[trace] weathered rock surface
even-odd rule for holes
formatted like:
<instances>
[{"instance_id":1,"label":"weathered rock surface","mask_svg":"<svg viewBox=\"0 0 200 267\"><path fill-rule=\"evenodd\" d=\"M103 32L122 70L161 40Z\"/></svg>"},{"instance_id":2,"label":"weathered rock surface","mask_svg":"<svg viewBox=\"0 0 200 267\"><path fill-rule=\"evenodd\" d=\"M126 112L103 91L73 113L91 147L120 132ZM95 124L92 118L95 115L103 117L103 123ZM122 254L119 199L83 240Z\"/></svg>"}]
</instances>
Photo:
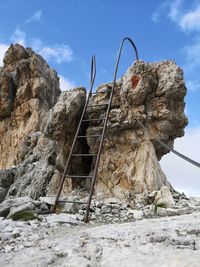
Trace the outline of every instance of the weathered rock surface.
<instances>
[{"instance_id":1,"label":"weathered rock surface","mask_svg":"<svg viewBox=\"0 0 200 267\"><path fill-rule=\"evenodd\" d=\"M1 138L0 145L0 152L1 156L0 163L0 168L4 169L15 165L23 160L23 155L21 159L17 157L20 145L30 133L40 131L42 130L42 120L46 113L56 102L60 93L59 82L56 72L50 68L41 56L37 55L30 49L26 49L18 44L14 45L11 45L6 54L4 60L4 66L0 71L0 134Z\"/></svg>"},{"instance_id":2,"label":"weathered rock surface","mask_svg":"<svg viewBox=\"0 0 200 267\"><path fill-rule=\"evenodd\" d=\"M18 222L10 220L2 220L0 224L0 265L6 267L46 266L70 266L76 267L80 266L103 267L119 267L123 266L130 267L135 266L139 267L148 266L156 267L160 266L167 267L187 266L198 267L200 258L199 254L200 246L200 228L199 221L200 213L165 218L147 219L129 223L104 225L100 226L95 225L83 226L72 226L68 223L49 222L44 219L43 221Z\"/></svg>"},{"instance_id":3,"label":"weathered rock surface","mask_svg":"<svg viewBox=\"0 0 200 267\"><path fill-rule=\"evenodd\" d=\"M71 91L61 93L59 86L59 80L55 71L49 67L42 57L36 54L29 48L25 49L20 45L14 45L9 48L5 56L4 62L4 66L0 71L0 134L1 138L0 143L0 169L12 168L0 171L0 203L6 197L12 197L27 196L36 199L51 192L53 186L53 194L57 188L62 170L72 142L80 115L85 102L86 93L84 88L78 88ZM80 149L80 144L78 144L76 149Z\"/></svg>"},{"instance_id":4,"label":"weathered rock surface","mask_svg":"<svg viewBox=\"0 0 200 267\"><path fill-rule=\"evenodd\" d=\"M14 45L9 48L5 56L4 65L0 70L0 134L1 138L0 143L0 174L0 202L5 199L27 196L37 200L42 196L55 196L63 170L86 98L86 91L82 88L78 88L62 93L59 88L59 80L55 71L50 68L41 56L37 55L29 48L25 49L20 45ZM169 190L173 191L160 167L158 160L168 151L160 146L154 139L158 138L168 144L172 145L175 138L184 135L183 130L187 122L184 112L184 98L186 91L184 83L182 70L172 61L167 61L149 64L137 60L117 82L109 118L106 136L98 172L98 181L95 188L96 198L114 197L133 206L142 203L148 204L151 200L150 193L157 191L157 199L155 195L153 200L159 202L165 198L168 207L173 207L173 199ZM70 163L70 173L81 175L88 175L93 173L94 161L76 157L74 161ZM96 153L98 148L98 139L88 138L76 143L75 152L86 153L91 152ZM90 184L91 179L71 181L69 177L64 184L63 196L77 187L87 191ZM111 84L100 85L97 91L102 93L92 97L91 104L101 104L107 102L109 98ZM100 134L102 127L100 120L89 124L85 123L81 130L81 134L86 135ZM88 109L87 118L105 118L105 106L100 106L94 109ZM147 133L138 125L138 120L147 126ZM71 212L77 208L65 205L66 211ZM158 190L163 193L161 188L167 188L164 196L159 196ZM104 207L104 212L108 212L110 208Z\"/></svg>"},{"instance_id":5,"label":"weathered rock surface","mask_svg":"<svg viewBox=\"0 0 200 267\"><path fill-rule=\"evenodd\" d=\"M159 139L171 146L175 138L180 137L184 134L183 130L187 122L184 112L184 97L186 93L182 70L172 61L167 61L149 64L142 61L137 61L128 70L122 78L117 82L109 118L105 143L101 157L99 168L98 181L96 188L96 193L101 192L108 196L115 196L121 199L125 199L135 201L140 200L144 201L149 192L156 190L160 190L162 186L166 186L170 187L165 176L160 167L158 160L168 151L157 143L154 139ZM100 94L93 96L92 104L102 104L107 102L109 98L109 90L112 84L104 84L97 89ZM101 118L105 117L105 109L102 105L94 109L89 110L88 115L89 118ZM97 123L91 122L87 131L87 135L97 134L101 134L101 122ZM88 142L91 152L95 153L98 148L98 142L88 137ZM137 123L139 121L147 127L147 132Z\"/></svg>"}]
</instances>

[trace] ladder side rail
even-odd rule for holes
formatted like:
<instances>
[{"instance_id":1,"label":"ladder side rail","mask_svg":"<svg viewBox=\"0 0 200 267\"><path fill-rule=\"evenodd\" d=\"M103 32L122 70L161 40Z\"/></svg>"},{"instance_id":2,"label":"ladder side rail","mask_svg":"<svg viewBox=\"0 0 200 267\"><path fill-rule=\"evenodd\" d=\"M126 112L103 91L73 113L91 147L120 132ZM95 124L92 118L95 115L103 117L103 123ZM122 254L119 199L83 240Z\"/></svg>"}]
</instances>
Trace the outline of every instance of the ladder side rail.
<instances>
[{"instance_id":1,"label":"ladder side rail","mask_svg":"<svg viewBox=\"0 0 200 267\"><path fill-rule=\"evenodd\" d=\"M92 56L91 69L90 87L90 90L82 113L78 126L73 142L68 157L65 167L63 172L58 190L56 196L54 204L51 211L54 213L56 209L57 203L59 199L63 186L66 176L68 167L73 150L79 133L83 118L85 114L85 110L86 111L90 96L91 96L94 83L96 75L96 63L95 56Z\"/></svg>"}]
</instances>

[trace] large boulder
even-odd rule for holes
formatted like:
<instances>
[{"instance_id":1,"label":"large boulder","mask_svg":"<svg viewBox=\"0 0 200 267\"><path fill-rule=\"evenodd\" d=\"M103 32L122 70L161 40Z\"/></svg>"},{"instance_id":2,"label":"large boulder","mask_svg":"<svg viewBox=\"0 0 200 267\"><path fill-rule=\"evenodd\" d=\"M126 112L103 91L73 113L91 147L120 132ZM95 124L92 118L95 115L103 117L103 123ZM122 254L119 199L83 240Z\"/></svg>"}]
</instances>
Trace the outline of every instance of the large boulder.
<instances>
[{"instance_id":1,"label":"large boulder","mask_svg":"<svg viewBox=\"0 0 200 267\"><path fill-rule=\"evenodd\" d=\"M186 89L183 78L183 71L172 61L166 61L155 63L146 63L142 61L136 61L121 78L116 83L113 99L108 121L107 130L99 167L98 178L95 192L110 196L114 196L128 200L145 200L150 192L161 189L161 187L166 186L170 187L165 175L162 171L158 161L169 151L154 140L159 139L173 147L173 142L176 137L181 137L184 133L183 129L187 124L187 119L184 113L184 97L186 93ZM99 94L93 96L92 101L93 104L102 104L108 102L112 85L109 83L100 86L97 90ZM98 106L88 111L88 118L105 118L106 107L102 106ZM91 122L87 130L87 135L100 134L102 130L102 121L95 122ZM88 142L91 152L94 153L98 150L99 143L96 139L88 138ZM138 121L147 127L147 132L141 127Z\"/></svg>"}]
</instances>

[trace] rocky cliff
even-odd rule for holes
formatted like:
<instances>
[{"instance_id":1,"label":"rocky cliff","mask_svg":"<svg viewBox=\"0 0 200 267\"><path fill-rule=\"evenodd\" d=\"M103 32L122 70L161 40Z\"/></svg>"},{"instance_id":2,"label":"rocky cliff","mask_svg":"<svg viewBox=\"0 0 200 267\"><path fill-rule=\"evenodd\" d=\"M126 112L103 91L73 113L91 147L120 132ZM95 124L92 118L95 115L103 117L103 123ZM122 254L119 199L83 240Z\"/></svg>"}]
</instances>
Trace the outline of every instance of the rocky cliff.
<instances>
[{"instance_id":1,"label":"rocky cliff","mask_svg":"<svg viewBox=\"0 0 200 267\"><path fill-rule=\"evenodd\" d=\"M26 49L19 44L10 47L6 53L4 60L4 65L0 70L0 137L0 168L3 169L0 173L0 194L1 202L7 194L10 197L23 196L27 195L35 199L42 195L45 195L52 182L58 177L68 154L82 109L85 102L86 93L84 89L80 88L67 92L61 92L59 88L59 79L56 72L50 68L42 57L36 54L29 48ZM77 150L81 146L77 143Z\"/></svg>"},{"instance_id":2,"label":"rocky cliff","mask_svg":"<svg viewBox=\"0 0 200 267\"><path fill-rule=\"evenodd\" d=\"M134 63L117 83L109 118L105 143L101 157L96 192L102 192L123 199L147 198L149 192L160 189L163 185L169 185L165 176L160 167L158 160L169 151L159 145L155 140L159 139L167 144L172 146L175 138L183 136L184 132L183 130L187 122L184 112L184 97L186 93L182 70L173 61L167 61L149 64L142 61L139 61ZM102 104L108 101L111 84L106 84L98 87L99 94L94 96L92 100L93 104ZM89 118L101 118L105 117L105 111L104 106L97 106L99 107L88 111ZM100 124L89 124L87 131L87 135L100 134L102 129ZM91 153L97 151L98 144L95 140L88 138ZM138 124L138 121L147 127L147 132Z\"/></svg>"},{"instance_id":3,"label":"rocky cliff","mask_svg":"<svg viewBox=\"0 0 200 267\"><path fill-rule=\"evenodd\" d=\"M30 49L26 49L19 45L9 47L4 59L4 65L0 70L0 156L0 201L6 198L27 195L35 199L47 195L55 195L64 166L86 98L86 92L84 88L78 88L62 93L59 88L59 80L55 71L50 68L44 60ZM184 134L183 130L187 122L184 112L184 97L186 93L182 70L172 61L167 61L156 63L147 63L137 60L117 82L108 123L108 127L100 163L97 183L95 189L97 195L115 196L123 200L140 201L146 200L150 193L161 188L166 185L170 187L165 176L160 167L158 160L168 151L156 143L155 139L160 139L168 144L172 145L175 138L180 137ZM112 83L100 85L97 90L100 94L96 95L92 98L92 103L105 103L108 99ZM93 162L77 160L72 162L70 168L86 175L93 172ZM98 145L98 140L89 138L84 142L77 143L75 150L81 152L96 152ZM69 178L64 185L64 195L73 188L80 187L84 189L88 189L90 181L72 183ZM82 127L81 131L88 135L101 133L101 124L97 122ZM99 107L88 111L88 118L104 118L106 109ZM147 131L143 130L137 122L141 122L147 127Z\"/></svg>"}]
</instances>

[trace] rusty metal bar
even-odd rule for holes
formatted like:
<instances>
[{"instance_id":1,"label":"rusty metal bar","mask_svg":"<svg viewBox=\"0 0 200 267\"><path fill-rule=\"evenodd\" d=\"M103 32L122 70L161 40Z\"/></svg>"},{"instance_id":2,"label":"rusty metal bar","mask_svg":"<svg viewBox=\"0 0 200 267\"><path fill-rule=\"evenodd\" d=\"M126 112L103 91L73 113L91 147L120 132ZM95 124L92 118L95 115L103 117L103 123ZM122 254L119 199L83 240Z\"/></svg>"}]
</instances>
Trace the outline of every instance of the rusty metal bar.
<instances>
[{"instance_id":1,"label":"rusty metal bar","mask_svg":"<svg viewBox=\"0 0 200 267\"><path fill-rule=\"evenodd\" d=\"M71 154L71 156L89 156L87 157L92 156L97 156L97 154Z\"/></svg>"},{"instance_id":2,"label":"rusty metal bar","mask_svg":"<svg viewBox=\"0 0 200 267\"><path fill-rule=\"evenodd\" d=\"M77 136L77 138L88 138L101 137L103 135L90 135L86 136Z\"/></svg>"},{"instance_id":3,"label":"rusty metal bar","mask_svg":"<svg viewBox=\"0 0 200 267\"><path fill-rule=\"evenodd\" d=\"M74 175L66 174L66 179L67 177L72 178L85 178L85 179L89 178L93 178L93 176L85 175Z\"/></svg>"},{"instance_id":4,"label":"rusty metal bar","mask_svg":"<svg viewBox=\"0 0 200 267\"><path fill-rule=\"evenodd\" d=\"M70 203L83 204L87 204L87 202L76 201L75 199L75 201L65 200L58 200L58 202L59 202L63 203L62 202L66 203Z\"/></svg>"},{"instance_id":5,"label":"rusty metal bar","mask_svg":"<svg viewBox=\"0 0 200 267\"><path fill-rule=\"evenodd\" d=\"M81 120L84 122L97 121L101 121L105 120L105 118L102 118L98 119L87 119Z\"/></svg>"}]
</instances>

